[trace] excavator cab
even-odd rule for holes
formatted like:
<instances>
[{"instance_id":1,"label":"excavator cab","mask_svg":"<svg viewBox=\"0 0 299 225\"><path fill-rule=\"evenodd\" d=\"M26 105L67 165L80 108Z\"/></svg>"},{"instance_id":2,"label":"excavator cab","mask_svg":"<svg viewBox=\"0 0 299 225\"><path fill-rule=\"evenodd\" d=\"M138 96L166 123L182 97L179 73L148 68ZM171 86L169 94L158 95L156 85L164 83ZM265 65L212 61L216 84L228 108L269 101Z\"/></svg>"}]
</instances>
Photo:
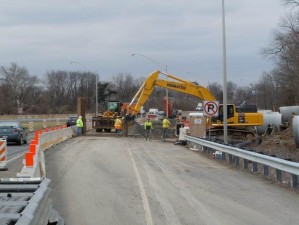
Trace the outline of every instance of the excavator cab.
<instances>
[{"instance_id":1,"label":"excavator cab","mask_svg":"<svg viewBox=\"0 0 299 225\"><path fill-rule=\"evenodd\" d=\"M107 101L105 102L106 106L106 110L103 114L104 117L111 117L115 118L121 114L121 110L122 102L118 101Z\"/></svg>"},{"instance_id":2,"label":"excavator cab","mask_svg":"<svg viewBox=\"0 0 299 225\"><path fill-rule=\"evenodd\" d=\"M232 123L234 122L235 112L235 105L231 104L228 104L227 107L227 123ZM219 105L218 116L212 118L212 123L223 124L224 119L223 114L223 105Z\"/></svg>"}]
</instances>

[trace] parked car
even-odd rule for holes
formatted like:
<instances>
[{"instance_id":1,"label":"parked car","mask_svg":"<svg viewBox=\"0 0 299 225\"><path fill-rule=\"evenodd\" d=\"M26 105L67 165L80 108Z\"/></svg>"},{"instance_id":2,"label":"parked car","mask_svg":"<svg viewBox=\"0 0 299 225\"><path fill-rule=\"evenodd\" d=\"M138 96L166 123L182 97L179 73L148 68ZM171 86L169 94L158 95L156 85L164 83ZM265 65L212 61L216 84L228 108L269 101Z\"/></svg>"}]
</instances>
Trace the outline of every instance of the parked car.
<instances>
[{"instance_id":1,"label":"parked car","mask_svg":"<svg viewBox=\"0 0 299 225\"><path fill-rule=\"evenodd\" d=\"M78 116L69 116L66 122L67 127L73 126L76 125L76 122L78 118Z\"/></svg>"},{"instance_id":2,"label":"parked car","mask_svg":"<svg viewBox=\"0 0 299 225\"><path fill-rule=\"evenodd\" d=\"M163 120L165 115L166 115L164 111L159 111L158 114L158 120Z\"/></svg>"},{"instance_id":3,"label":"parked car","mask_svg":"<svg viewBox=\"0 0 299 225\"><path fill-rule=\"evenodd\" d=\"M27 136L28 134L25 127L19 122L1 121L0 122L0 138L4 138L7 139L7 142L15 142L20 145L25 144L27 144Z\"/></svg>"}]
</instances>

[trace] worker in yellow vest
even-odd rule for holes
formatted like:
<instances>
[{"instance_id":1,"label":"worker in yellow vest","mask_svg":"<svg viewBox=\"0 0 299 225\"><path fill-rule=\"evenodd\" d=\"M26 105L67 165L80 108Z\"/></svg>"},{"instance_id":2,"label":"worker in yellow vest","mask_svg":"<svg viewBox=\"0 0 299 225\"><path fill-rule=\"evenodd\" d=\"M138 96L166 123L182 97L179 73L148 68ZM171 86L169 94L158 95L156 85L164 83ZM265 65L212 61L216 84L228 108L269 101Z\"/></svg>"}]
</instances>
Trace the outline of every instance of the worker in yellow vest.
<instances>
[{"instance_id":1,"label":"worker in yellow vest","mask_svg":"<svg viewBox=\"0 0 299 225\"><path fill-rule=\"evenodd\" d=\"M76 122L77 130L77 136L80 136L81 135L83 131L83 127L84 125L82 120L82 116L79 116Z\"/></svg>"},{"instance_id":2,"label":"worker in yellow vest","mask_svg":"<svg viewBox=\"0 0 299 225\"><path fill-rule=\"evenodd\" d=\"M148 138L150 141L151 139L151 131L153 128L152 122L151 122L150 118L147 118L147 120L144 125L145 130L146 134L145 132L146 142Z\"/></svg>"},{"instance_id":3,"label":"worker in yellow vest","mask_svg":"<svg viewBox=\"0 0 299 225\"><path fill-rule=\"evenodd\" d=\"M122 129L122 121L120 116L119 115L115 121L114 126L116 130L117 136L120 136Z\"/></svg>"},{"instance_id":4,"label":"worker in yellow vest","mask_svg":"<svg viewBox=\"0 0 299 225\"><path fill-rule=\"evenodd\" d=\"M165 140L168 135L168 129L169 129L171 124L170 123L170 122L167 118L165 115L162 123L163 128L162 132L163 136L162 137L164 142Z\"/></svg>"}]
</instances>

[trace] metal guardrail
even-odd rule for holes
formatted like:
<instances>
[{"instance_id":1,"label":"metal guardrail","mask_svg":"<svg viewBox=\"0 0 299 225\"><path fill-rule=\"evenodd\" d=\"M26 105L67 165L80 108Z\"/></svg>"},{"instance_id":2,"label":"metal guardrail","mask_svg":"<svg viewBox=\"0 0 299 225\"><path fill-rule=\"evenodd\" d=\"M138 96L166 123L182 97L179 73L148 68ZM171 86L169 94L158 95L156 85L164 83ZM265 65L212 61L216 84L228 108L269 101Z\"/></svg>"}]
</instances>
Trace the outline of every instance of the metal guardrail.
<instances>
[{"instance_id":1,"label":"metal guardrail","mask_svg":"<svg viewBox=\"0 0 299 225\"><path fill-rule=\"evenodd\" d=\"M0 224L32 225L47 224L58 224L63 225L64 221L57 211L54 210L52 206L52 200L49 198L50 188L49 189L50 180L46 178L2 178L0 181Z\"/></svg>"},{"instance_id":2,"label":"metal guardrail","mask_svg":"<svg viewBox=\"0 0 299 225\"><path fill-rule=\"evenodd\" d=\"M254 163L253 168L253 172L257 172L257 163L264 165L264 174L265 176L269 175L269 167L276 169L276 177L278 181L282 181L282 176L281 172L283 171L289 173L291 176L291 186L296 189L298 185L297 179L298 181L299 169L299 163L289 161L253 152L227 145L220 144L195 137L187 135L184 135L184 139L197 145L203 146L213 150L218 151L229 154L230 158L229 160L231 163L231 156L235 156L237 165L241 157L244 161L245 168L248 164L248 161L252 161ZM225 155L222 155L222 159L225 159Z\"/></svg>"},{"instance_id":3,"label":"metal guardrail","mask_svg":"<svg viewBox=\"0 0 299 225\"><path fill-rule=\"evenodd\" d=\"M50 191L49 187L50 180L46 178L46 171L44 155L43 151L52 146L75 136L76 136L76 126L72 126L64 129L58 129L51 131L46 131L36 136L37 140L32 141L29 145L29 151L34 155L32 159L33 160L32 165L26 165L27 158L24 159L24 165L20 173L16 173L18 178L5 178L0 179L0 224L32 225L47 224L64 224L64 220L52 207L51 199L48 198ZM86 125L87 130L91 130L91 122L87 122ZM33 150L31 148L33 144Z\"/></svg>"}]
</instances>

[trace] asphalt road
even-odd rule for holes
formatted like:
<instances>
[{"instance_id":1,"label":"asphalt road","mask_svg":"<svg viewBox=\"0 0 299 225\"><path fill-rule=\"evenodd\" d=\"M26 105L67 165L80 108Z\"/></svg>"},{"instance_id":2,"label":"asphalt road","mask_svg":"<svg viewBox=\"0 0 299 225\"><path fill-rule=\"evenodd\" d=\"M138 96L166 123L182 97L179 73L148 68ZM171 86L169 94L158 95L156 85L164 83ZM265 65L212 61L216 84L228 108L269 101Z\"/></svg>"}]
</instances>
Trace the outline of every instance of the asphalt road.
<instances>
[{"instance_id":1,"label":"asphalt road","mask_svg":"<svg viewBox=\"0 0 299 225\"><path fill-rule=\"evenodd\" d=\"M227 167L214 160L205 157L198 153L173 144L156 140L147 143L144 139L134 138L99 137L86 136L72 139L46 151L46 160L47 176L52 180L51 185L52 190L50 197L53 201L54 207L65 220L65 223L74 225L78 224L131 225L151 224L172 225L228 225L293 224L299 224L299 195L269 182L250 173Z\"/></svg>"},{"instance_id":2,"label":"asphalt road","mask_svg":"<svg viewBox=\"0 0 299 225\"><path fill-rule=\"evenodd\" d=\"M12 142L8 142L7 145L7 159L10 160L14 158L24 154L29 148L29 144L30 142L33 138L33 134L28 134L28 140L27 144L18 145L17 143Z\"/></svg>"}]
</instances>

